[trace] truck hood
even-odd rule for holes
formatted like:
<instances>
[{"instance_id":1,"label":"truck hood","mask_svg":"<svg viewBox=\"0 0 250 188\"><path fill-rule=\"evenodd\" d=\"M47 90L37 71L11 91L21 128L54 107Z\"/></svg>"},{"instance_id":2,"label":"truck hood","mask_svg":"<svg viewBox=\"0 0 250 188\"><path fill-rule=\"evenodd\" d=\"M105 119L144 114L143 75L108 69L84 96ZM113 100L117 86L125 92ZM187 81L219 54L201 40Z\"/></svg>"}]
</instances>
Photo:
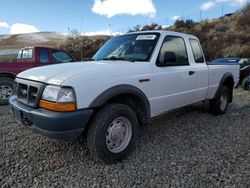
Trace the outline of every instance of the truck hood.
<instances>
[{"instance_id":1,"label":"truck hood","mask_svg":"<svg viewBox=\"0 0 250 188\"><path fill-rule=\"evenodd\" d=\"M59 85L63 85L63 82L72 78L79 76L87 78L87 80L92 78L94 79L107 77L126 76L140 73L143 69L142 68L143 65L144 69L146 64L149 69L151 63L145 62L138 62L116 61L90 61L88 62L82 62L68 63L53 65L46 66L34 68L24 71L17 75L18 78L21 78L50 84Z\"/></svg>"}]
</instances>

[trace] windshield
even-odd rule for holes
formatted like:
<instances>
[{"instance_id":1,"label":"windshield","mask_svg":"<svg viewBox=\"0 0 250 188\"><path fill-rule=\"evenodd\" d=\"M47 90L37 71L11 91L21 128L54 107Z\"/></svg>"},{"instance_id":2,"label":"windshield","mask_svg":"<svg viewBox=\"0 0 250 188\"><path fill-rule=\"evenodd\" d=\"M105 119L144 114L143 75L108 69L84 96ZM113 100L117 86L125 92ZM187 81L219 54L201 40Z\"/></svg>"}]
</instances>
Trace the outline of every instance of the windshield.
<instances>
[{"instance_id":1,"label":"windshield","mask_svg":"<svg viewBox=\"0 0 250 188\"><path fill-rule=\"evenodd\" d=\"M94 55L93 60L117 60L138 61L149 61L150 58L158 40L160 35L159 33L141 33L139 34L134 34L126 35L115 37L107 41L103 47Z\"/></svg>"},{"instance_id":2,"label":"windshield","mask_svg":"<svg viewBox=\"0 0 250 188\"><path fill-rule=\"evenodd\" d=\"M73 62L74 60L66 53L62 51L60 51L54 50L52 53L52 55L56 62L59 63Z\"/></svg>"}]
</instances>

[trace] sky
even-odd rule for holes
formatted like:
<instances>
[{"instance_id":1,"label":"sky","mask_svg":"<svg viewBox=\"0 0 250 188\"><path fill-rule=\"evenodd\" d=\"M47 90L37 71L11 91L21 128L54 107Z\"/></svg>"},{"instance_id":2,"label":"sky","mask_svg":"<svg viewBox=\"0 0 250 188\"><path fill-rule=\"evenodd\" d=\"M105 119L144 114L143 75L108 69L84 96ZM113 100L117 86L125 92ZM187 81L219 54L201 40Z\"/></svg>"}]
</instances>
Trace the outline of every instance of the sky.
<instances>
[{"instance_id":1,"label":"sky","mask_svg":"<svg viewBox=\"0 0 250 188\"><path fill-rule=\"evenodd\" d=\"M0 35L5 34L11 34L26 33L44 31L68 32L71 30L76 30L80 33L87 35L104 34L108 34L112 33L113 35L123 33L137 25L141 25L141 26L152 23L157 23L166 26L172 25L178 19L191 19L195 21L200 21L200 19L208 19L217 18L225 14L234 12L247 4L250 0L178 0L173 1L167 0L41 0L43 1L26 0L22 1L18 0L2 0L0 8Z\"/></svg>"}]
</instances>

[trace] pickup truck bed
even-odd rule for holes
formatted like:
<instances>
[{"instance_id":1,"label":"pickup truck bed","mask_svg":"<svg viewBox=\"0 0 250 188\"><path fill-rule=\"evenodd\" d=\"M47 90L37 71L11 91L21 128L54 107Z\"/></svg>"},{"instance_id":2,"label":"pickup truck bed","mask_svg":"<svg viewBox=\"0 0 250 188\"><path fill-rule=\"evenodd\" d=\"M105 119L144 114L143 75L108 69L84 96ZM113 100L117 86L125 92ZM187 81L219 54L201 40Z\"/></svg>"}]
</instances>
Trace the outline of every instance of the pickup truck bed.
<instances>
[{"instance_id":1,"label":"pickup truck bed","mask_svg":"<svg viewBox=\"0 0 250 188\"><path fill-rule=\"evenodd\" d=\"M241 85L243 89L247 90L247 80L250 75L250 59L244 58L243 59L239 58L218 58L220 59L215 59L215 60L207 64L212 65L234 65L239 64L240 66L240 73L239 84L237 85Z\"/></svg>"}]
</instances>

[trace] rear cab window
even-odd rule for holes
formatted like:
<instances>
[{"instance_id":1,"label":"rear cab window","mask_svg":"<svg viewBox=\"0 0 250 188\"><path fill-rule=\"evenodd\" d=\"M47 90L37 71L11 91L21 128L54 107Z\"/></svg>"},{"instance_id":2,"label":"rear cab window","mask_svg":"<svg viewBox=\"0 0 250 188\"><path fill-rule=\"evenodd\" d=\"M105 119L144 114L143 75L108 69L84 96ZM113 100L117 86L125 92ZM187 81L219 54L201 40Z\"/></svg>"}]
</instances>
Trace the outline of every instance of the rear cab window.
<instances>
[{"instance_id":1,"label":"rear cab window","mask_svg":"<svg viewBox=\"0 0 250 188\"><path fill-rule=\"evenodd\" d=\"M17 55L17 59L32 59L33 57L33 49L26 49L19 51L19 53Z\"/></svg>"},{"instance_id":2,"label":"rear cab window","mask_svg":"<svg viewBox=\"0 0 250 188\"><path fill-rule=\"evenodd\" d=\"M194 59L196 63L202 63L206 62L204 60L204 58L201 48L199 41L195 39L189 39L193 54Z\"/></svg>"}]
</instances>

